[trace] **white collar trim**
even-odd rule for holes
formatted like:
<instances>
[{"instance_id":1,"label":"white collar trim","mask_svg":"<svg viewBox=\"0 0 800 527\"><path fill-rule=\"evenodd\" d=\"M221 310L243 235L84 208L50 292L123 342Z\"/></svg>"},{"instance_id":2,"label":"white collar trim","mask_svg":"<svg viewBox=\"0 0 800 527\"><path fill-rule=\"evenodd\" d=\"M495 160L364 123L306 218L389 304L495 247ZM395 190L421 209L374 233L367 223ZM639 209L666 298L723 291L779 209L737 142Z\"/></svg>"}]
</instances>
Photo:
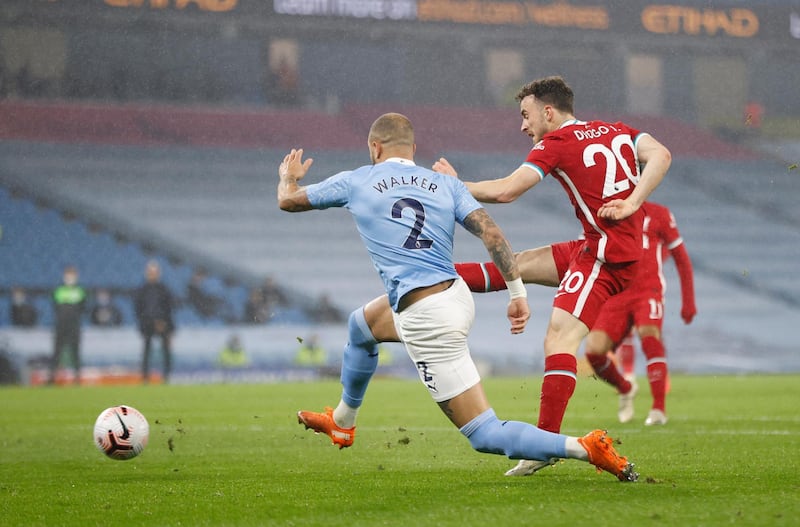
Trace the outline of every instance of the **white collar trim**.
<instances>
[{"instance_id":1,"label":"white collar trim","mask_svg":"<svg viewBox=\"0 0 800 527\"><path fill-rule=\"evenodd\" d=\"M577 119L571 119L562 123L559 127L559 129L568 126L578 124L586 124L585 121L581 121Z\"/></svg>"},{"instance_id":2,"label":"white collar trim","mask_svg":"<svg viewBox=\"0 0 800 527\"><path fill-rule=\"evenodd\" d=\"M385 162L392 162L399 163L405 165L412 166L416 166L416 164L411 160L403 158L397 157L393 157L385 160Z\"/></svg>"}]
</instances>

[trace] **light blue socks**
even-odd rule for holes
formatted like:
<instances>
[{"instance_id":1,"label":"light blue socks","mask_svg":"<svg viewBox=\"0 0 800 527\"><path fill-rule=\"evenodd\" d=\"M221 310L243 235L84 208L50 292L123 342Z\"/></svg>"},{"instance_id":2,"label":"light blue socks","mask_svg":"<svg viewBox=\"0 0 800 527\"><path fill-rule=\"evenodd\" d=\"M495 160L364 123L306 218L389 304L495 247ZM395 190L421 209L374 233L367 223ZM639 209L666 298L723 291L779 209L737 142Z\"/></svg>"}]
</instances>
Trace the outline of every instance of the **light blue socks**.
<instances>
[{"instance_id":1,"label":"light blue socks","mask_svg":"<svg viewBox=\"0 0 800 527\"><path fill-rule=\"evenodd\" d=\"M473 448L480 452L506 455L510 459L544 460L566 457L566 436L542 430L528 423L516 421L500 421L495 414L494 410L490 408L459 429L469 440Z\"/></svg>"},{"instance_id":2,"label":"light blue socks","mask_svg":"<svg viewBox=\"0 0 800 527\"><path fill-rule=\"evenodd\" d=\"M377 342L371 332L364 315L363 306L351 313L348 320L348 342L345 346L340 380L343 386L342 401L352 408L358 408L362 405L365 393L371 378L377 368L379 355L377 347Z\"/></svg>"}]
</instances>

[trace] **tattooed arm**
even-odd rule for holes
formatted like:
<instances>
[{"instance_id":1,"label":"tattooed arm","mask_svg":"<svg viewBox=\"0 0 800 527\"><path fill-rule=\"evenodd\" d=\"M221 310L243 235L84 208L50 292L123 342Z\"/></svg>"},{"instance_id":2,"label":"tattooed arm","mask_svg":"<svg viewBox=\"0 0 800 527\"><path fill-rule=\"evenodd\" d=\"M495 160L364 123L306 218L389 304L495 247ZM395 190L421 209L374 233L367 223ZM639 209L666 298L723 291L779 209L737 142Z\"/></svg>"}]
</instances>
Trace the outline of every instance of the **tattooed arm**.
<instances>
[{"instance_id":1,"label":"tattooed arm","mask_svg":"<svg viewBox=\"0 0 800 527\"><path fill-rule=\"evenodd\" d=\"M464 226L468 231L482 240L492 260L509 286L509 290L512 294L511 302L509 303L507 315L511 324L511 332L515 334L523 332L527 321L530 317L530 312L514 254L510 245L500 228L482 207L472 212L465 218ZM515 295L513 291L522 291Z\"/></svg>"}]
</instances>

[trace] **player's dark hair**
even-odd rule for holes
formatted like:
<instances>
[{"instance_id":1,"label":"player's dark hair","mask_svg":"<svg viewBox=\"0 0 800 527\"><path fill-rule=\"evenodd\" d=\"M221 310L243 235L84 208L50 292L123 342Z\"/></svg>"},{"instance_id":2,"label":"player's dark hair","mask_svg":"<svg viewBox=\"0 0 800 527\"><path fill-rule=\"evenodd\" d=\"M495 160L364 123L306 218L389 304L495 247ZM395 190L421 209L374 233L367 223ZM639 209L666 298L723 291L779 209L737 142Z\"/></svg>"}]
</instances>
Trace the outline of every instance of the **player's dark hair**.
<instances>
[{"instance_id":1,"label":"player's dark hair","mask_svg":"<svg viewBox=\"0 0 800 527\"><path fill-rule=\"evenodd\" d=\"M572 90L562 77L558 76L551 76L529 82L522 87L516 96L516 100L520 102L525 98L532 95L536 99L554 107L559 111L571 114L575 111L573 110L574 94Z\"/></svg>"}]
</instances>

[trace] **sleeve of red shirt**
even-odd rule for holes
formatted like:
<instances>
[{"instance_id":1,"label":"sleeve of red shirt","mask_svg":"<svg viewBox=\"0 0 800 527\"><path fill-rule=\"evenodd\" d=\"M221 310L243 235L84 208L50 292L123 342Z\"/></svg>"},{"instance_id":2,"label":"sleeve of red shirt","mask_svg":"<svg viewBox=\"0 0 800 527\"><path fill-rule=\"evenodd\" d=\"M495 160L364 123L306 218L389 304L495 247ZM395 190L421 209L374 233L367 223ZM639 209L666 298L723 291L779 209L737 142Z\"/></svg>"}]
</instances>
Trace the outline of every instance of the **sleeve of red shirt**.
<instances>
[{"instance_id":1,"label":"sleeve of red shirt","mask_svg":"<svg viewBox=\"0 0 800 527\"><path fill-rule=\"evenodd\" d=\"M671 255L674 260L680 280L682 303L681 316L685 323L690 324L697 312L695 302L693 279L693 270L690 258L683 243L671 249Z\"/></svg>"}]
</instances>

